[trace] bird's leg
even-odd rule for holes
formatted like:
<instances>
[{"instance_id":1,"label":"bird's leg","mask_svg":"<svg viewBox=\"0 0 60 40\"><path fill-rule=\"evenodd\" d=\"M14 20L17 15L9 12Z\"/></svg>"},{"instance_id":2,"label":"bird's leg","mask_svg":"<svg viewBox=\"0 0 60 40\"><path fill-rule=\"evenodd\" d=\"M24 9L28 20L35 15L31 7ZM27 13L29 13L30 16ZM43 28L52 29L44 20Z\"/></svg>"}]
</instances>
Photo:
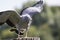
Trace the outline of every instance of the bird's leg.
<instances>
[{"instance_id":1,"label":"bird's leg","mask_svg":"<svg viewBox=\"0 0 60 40\"><path fill-rule=\"evenodd\" d=\"M18 38L21 38L22 37L22 33L20 31L18 34Z\"/></svg>"},{"instance_id":2,"label":"bird's leg","mask_svg":"<svg viewBox=\"0 0 60 40\"><path fill-rule=\"evenodd\" d=\"M19 31L18 35L18 39L22 38L24 34L24 30L23 29Z\"/></svg>"},{"instance_id":3,"label":"bird's leg","mask_svg":"<svg viewBox=\"0 0 60 40\"><path fill-rule=\"evenodd\" d=\"M28 37L28 33L30 26L26 29L26 37L25 35L26 39Z\"/></svg>"},{"instance_id":4,"label":"bird's leg","mask_svg":"<svg viewBox=\"0 0 60 40\"><path fill-rule=\"evenodd\" d=\"M18 38L19 40L20 36L19 34L20 34L18 30Z\"/></svg>"},{"instance_id":5,"label":"bird's leg","mask_svg":"<svg viewBox=\"0 0 60 40\"><path fill-rule=\"evenodd\" d=\"M17 30L18 31L17 35L18 35L17 39L20 39L20 32L21 31Z\"/></svg>"},{"instance_id":6,"label":"bird's leg","mask_svg":"<svg viewBox=\"0 0 60 40\"><path fill-rule=\"evenodd\" d=\"M28 35L28 30L26 30L26 36L25 36L27 39Z\"/></svg>"},{"instance_id":7,"label":"bird's leg","mask_svg":"<svg viewBox=\"0 0 60 40\"><path fill-rule=\"evenodd\" d=\"M27 34L29 29L32 22L32 20L30 20L28 24L28 28L26 30L26 36L24 37L27 37Z\"/></svg>"},{"instance_id":8,"label":"bird's leg","mask_svg":"<svg viewBox=\"0 0 60 40\"><path fill-rule=\"evenodd\" d=\"M30 26L30 24L28 24L28 28L26 28L26 37L25 35L26 39L28 37L28 33Z\"/></svg>"}]
</instances>

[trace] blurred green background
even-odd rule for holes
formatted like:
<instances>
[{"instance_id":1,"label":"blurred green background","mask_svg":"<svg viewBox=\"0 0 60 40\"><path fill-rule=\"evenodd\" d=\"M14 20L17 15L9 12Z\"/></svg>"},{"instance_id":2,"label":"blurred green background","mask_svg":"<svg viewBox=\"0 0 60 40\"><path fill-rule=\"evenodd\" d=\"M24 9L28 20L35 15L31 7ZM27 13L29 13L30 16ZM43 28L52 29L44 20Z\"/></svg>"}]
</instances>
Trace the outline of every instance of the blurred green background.
<instances>
[{"instance_id":1,"label":"blurred green background","mask_svg":"<svg viewBox=\"0 0 60 40\"><path fill-rule=\"evenodd\" d=\"M49 6L45 4L44 7L43 11L39 14L34 15L33 17L33 21L28 33L28 37L40 37L41 39L42 40L60 40L60 7L58 6ZM18 35L14 32L10 32L9 30L13 27L8 26L6 23L0 26L0 40L8 40L14 38L18 37L16 36ZM24 3L23 7L21 9L17 8L14 9L19 13L22 12L20 11L27 7L31 6L35 3L37 2L34 1L29 1L26 3Z\"/></svg>"}]
</instances>

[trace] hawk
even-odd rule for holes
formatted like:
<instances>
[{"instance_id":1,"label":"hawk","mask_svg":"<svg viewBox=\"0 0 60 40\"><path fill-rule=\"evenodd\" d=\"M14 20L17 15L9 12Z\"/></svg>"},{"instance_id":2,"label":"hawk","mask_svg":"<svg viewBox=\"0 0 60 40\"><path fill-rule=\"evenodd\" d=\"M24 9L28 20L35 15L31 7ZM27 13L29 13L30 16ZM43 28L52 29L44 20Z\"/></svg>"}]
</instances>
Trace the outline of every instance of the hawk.
<instances>
[{"instance_id":1,"label":"hawk","mask_svg":"<svg viewBox=\"0 0 60 40\"><path fill-rule=\"evenodd\" d=\"M21 11L21 15L19 14L15 11L10 10L6 11L0 12L0 25L4 24L5 23L6 23L10 26L15 28L17 29L12 29L9 31L15 31L18 35L19 38L21 34L22 36L24 31L26 32L26 36L27 38L27 33L29 29L32 22L32 16L36 14L41 13L41 12L43 9L43 0L41 0L37 2L37 3L30 7L26 8L25 9Z\"/></svg>"}]
</instances>

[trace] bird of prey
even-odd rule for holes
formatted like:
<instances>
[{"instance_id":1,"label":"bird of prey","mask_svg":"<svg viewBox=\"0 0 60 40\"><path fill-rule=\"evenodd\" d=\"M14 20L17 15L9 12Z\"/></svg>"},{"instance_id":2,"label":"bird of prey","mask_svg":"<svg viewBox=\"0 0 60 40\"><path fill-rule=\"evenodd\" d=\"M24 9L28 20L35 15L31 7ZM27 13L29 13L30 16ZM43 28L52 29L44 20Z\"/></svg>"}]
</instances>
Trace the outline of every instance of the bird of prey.
<instances>
[{"instance_id":1,"label":"bird of prey","mask_svg":"<svg viewBox=\"0 0 60 40\"><path fill-rule=\"evenodd\" d=\"M26 36L27 38L27 33L29 29L32 22L32 16L36 14L41 13L42 9L43 11L43 7L44 3L43 5L43 0L38 1L36 4L35 4L32 6L25 9L21 12L23 14L21 14L23 21L27 22L28 21L29 21L26 31Z\"/></svg>"},{"instance_id":2,"label":"bird of prey","mask_svg":"<svg viewBox=\"0 0 60 40\"><path fill-rule=\"evenodd\" d=\"M20 34L22 34L22 30L23 32L25 29L26 33L26 37L27 35L27 33L29 29L32 22L32 16L36 14L41 13L41 12L43 9L43 0L41 0L32 6L25 9L21 12L21 15L19 14L15 11L10 10L2 12L0 12L0 25L3 25L1 24L6 23L12 27L14 27L15 25L16 29L11 29L11 31L15 31L18 35L19 38Z\"/></svg>"},{"instance_id":3,"label":"bird of prey","mask_svg":"<svg viewBox=\"0 0 60 40\"><path fill-rule=\"evenodd\" d=\"M43 0L38 1L37 3L30 7L26 8L21 11L21 16L19 17L22 17L23 24L22 22L22 25L21 22L19 23L20 25L21 23L20 27L18 27L19 31L21 27L22 29L25 28L26 30L26 36L27 38L27 33L29 29L32 22L32 16L36 14L41 13L42 9L43 11L43 7L44 3L43 5ZM16 32L18 31L16 30L15 30ZM13 31L14 31L14 30L13 29Z\"/></svg>"}]
</instances>

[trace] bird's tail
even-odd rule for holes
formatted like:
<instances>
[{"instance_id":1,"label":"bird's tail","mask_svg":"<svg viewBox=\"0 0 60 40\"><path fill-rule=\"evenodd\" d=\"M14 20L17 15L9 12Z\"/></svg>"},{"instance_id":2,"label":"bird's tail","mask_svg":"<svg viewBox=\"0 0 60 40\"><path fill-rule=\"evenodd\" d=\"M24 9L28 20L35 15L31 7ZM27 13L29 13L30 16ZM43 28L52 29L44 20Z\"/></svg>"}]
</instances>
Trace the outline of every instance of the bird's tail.
<instances>
[{"instance_id":1,"label":"bird's tail","mask_svg":"<svg viewBox=\"0 0 60 40\"><path fill-rule=\"evenodd\" d=\"M16 32L18 35L18 30L16 29L12 29L9 31L14 32Z\"/></svg>"},{"instance_id":2,"label":"bird's tail","mask_svg":"<svg viewBox=\"0 0 60 40\"><path fill-rule=\"evenodd\" d=\"M39 1L32 6L37 7L38 7L43 5L43 0L41 0Z\"/></svg>"}]
</instances>

